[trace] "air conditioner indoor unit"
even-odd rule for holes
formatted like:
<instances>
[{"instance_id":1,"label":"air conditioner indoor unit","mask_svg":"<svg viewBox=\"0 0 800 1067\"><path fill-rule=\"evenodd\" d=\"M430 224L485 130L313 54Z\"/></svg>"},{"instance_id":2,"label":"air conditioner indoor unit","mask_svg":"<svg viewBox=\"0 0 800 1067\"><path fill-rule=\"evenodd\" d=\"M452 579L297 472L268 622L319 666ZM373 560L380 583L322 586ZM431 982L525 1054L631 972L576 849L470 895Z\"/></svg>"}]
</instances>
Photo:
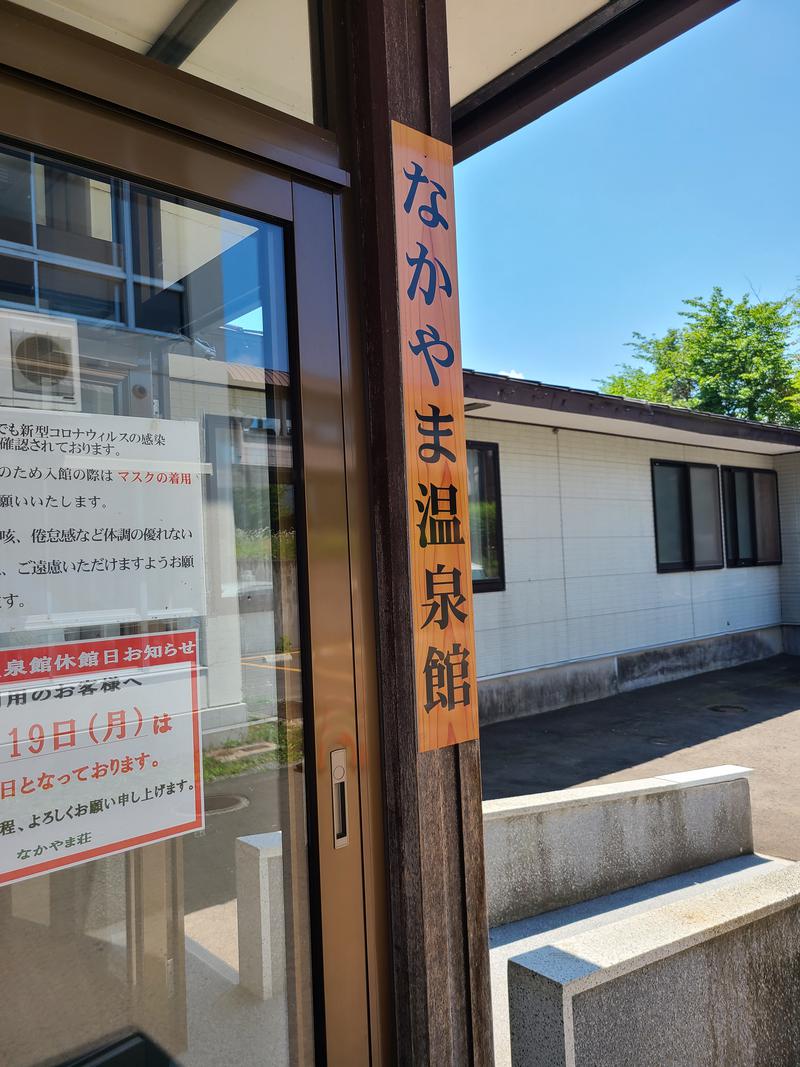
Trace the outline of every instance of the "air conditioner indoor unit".
<instances>
[{"instance_id":1,"label":"air conditioner indoor unit","mask_svg":"<svg viewBox=\"0 0 800 1067\"><path fill-rule=\"evenodd\" d=\"M81 405L77 322L74 318L57 317L0 309L0 405L31 408L81 410Z\"/></svg>"}]
</instances>

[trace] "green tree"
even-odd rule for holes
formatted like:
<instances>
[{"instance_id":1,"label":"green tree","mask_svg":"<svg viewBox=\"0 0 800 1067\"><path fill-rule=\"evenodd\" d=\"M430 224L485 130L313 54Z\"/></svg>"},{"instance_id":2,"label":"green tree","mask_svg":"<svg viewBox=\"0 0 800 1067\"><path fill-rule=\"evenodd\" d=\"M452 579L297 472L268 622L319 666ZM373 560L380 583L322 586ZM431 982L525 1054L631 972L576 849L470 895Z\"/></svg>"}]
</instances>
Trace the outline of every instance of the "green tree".
<instances>
[{"instance_id":1,"label":"green tree","mask_svg":"<svg viewBox=\"0 0 800 1067\"><path fill-rule=\"evenodd\" d=\"M793 352L800 320L797 295L782 300L752 302L746 294L737 303L716 286L708 299L687 298L680 313L685 325L670 329L663 337L647 337L635 332L631 345L640 364L619 364L614 373L598 382L605 392L745 419L800 426L800 357Z\"/></svg>"}]
</instances>

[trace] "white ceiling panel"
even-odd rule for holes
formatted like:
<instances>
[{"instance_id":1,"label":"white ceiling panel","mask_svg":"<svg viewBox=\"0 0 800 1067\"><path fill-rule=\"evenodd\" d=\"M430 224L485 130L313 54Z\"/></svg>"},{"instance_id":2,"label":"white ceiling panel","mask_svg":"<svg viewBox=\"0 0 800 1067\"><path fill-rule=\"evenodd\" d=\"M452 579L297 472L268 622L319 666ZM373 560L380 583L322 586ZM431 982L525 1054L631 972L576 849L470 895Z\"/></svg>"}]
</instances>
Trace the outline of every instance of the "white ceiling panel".
<instances>
[{"instance_id":1,"label":"white ceiling panel","mask_svg":"<svg viewBox=\"0 0 800 1067\"><path fill-rule=\"evenodd\" d=\"M182 70L292 115L312 122L312 76L309 40L309 6L306 0L239 0L211 31L182 66Z\"/></svg>"},{"instance_id":2,"label":"white ceiling panel","mask_svg":"<svg viewBox=\"0 0 800 1067\"><path fill-rule=\"evenodd\" d=\"M145 53L184 5L185 0L90 0L16 0L21 6L47 16L141 54Z\"/></svg>"},{"instance_id":3,"label":"white ceiling panel","mask_svg":"<svg viewBox=\"0 0 800 1067\"><path fill-rule=\"evenodd\" d=\"M447 10L451 100L453 104L459 102L605 5L607 0L478 0L447 0Z\"/></svg>"},{"instance_id":4,"label":"white ceiling panel","mask_svg":"<svg viewBox=\"0 0 800 1067\"><path fill-rule=\"evenodd\" d=\"M237 0L182 64L180 69L214 84L307 121L313 121L313 98L308 0ZM186 0L15 0L19 5L141 54L146 54L186 4Z\"/></svg>"}]
</instances>

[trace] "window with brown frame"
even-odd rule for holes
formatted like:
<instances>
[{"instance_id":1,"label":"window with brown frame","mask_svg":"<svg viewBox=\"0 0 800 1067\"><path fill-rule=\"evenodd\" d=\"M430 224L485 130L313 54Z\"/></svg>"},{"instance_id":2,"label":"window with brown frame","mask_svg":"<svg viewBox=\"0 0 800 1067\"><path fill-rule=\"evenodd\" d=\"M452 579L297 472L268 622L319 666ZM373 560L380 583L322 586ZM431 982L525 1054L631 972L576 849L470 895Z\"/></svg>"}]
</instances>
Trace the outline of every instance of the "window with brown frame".
<instances>
[{"instance_id":1,"label":"window with brown frame","mask_svg":"<svg viewBox=\"0 0 800 1067\"><path fill-rule=\"evenodd\" d=\"M731 467L722 467L727 566L734 567L781 564L782 560L777 475L771 470Z\"/></svg>"},{"instance_id":2,"label":"window with brown frame","mask_svg":"<svg viewBox=\"0 0 800 1067\"><path fill-rule=\"evenodd\" d=\"M717 466L654 459L651 463L657 569L661 573L691 570L718 569L723 567L723 550L720 511L719 475Z\"/></svg>"}]
</instances>

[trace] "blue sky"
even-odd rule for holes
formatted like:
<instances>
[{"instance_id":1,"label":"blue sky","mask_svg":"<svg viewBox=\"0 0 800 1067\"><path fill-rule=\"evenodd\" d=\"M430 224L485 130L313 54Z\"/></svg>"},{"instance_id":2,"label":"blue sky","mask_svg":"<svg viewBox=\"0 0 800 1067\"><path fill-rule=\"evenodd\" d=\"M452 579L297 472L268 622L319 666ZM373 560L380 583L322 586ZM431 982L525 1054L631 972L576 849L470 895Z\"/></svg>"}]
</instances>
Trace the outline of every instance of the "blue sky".
<instances>
[{"instance_id":1,"label":"blue sky","mask_svg":"<svg viewBox=\"0 0 800 1067\"><path fill-rule=\"evenodd\" d=\"M715 284L737 297L750 290L765 299L779 298L800 284L800 3L796 0L740 0L734 6L456 168L456 195L463 362L467 368L517 374L550 383L597 388L594 381L633 356L625 346L634 331L657 335L680 322L677 313L684 297L708 294Z\"/></svg>"}]
</instances>

